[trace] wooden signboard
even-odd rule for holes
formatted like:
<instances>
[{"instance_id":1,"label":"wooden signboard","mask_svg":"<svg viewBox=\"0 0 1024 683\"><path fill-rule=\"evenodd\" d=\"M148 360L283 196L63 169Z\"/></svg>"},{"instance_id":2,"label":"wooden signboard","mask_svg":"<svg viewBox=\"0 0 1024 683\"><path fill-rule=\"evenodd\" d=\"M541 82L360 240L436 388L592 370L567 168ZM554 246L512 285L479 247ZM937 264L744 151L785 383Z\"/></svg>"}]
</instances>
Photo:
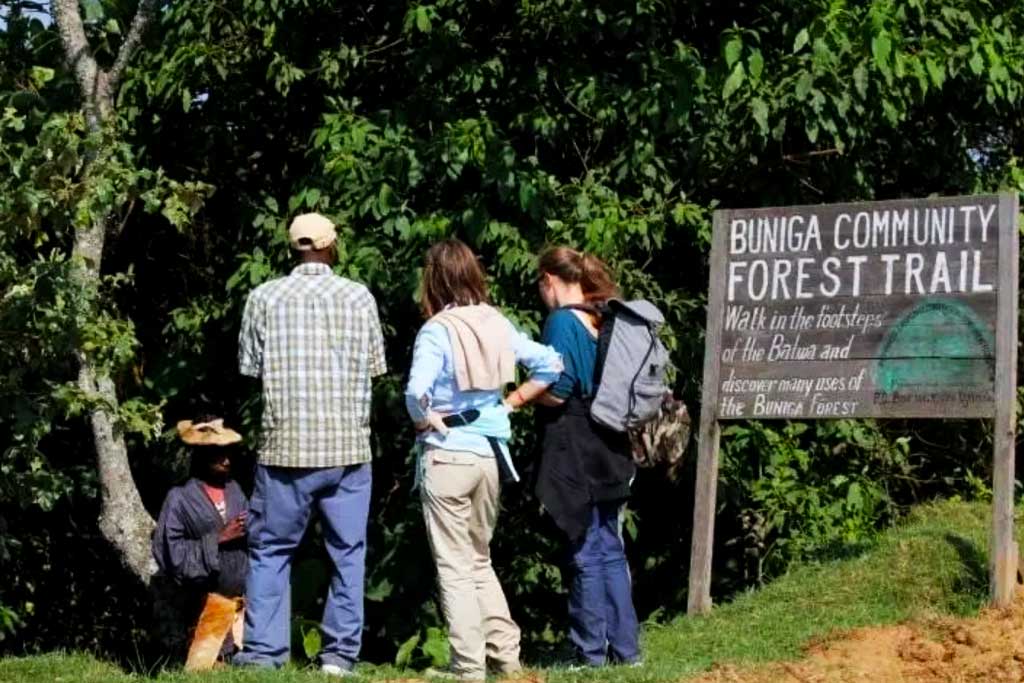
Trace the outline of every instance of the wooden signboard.
<instances>
[{"instance_id":1,"label":"wooden signboard","mask_svg":"<svg viewBox=\"0 0 1024 683\"><path fill-rule=\"evenodd\" d=\"M710 582L720 421L743 419L912 418L994 418L995 452L992 595L995 604L1008 604L1016 576L1016 548L1013 537L1014 428L1015 424L1018 260L1017 195L992 195L864 203L718 211L714 216L695 512L690 574L689 611L696 614L710 610Z\"/></svg>"}]
</instances>

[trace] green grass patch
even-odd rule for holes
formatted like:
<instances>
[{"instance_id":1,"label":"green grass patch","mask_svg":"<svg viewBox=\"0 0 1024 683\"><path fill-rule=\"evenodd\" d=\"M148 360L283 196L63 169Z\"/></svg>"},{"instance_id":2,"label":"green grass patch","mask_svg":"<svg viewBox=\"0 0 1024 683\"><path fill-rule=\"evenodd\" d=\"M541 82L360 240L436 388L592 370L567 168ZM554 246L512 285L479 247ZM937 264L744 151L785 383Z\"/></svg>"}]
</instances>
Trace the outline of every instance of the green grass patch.
<instances>
[{"instance_id":1,"label":"green grass patch","mask_svg":"<svg viewBox=\"0 0 1024 683\"><path fill-rule=\"evenodd\" d=\"M990 509L988 505L950 501L919 507L901 525L882 534L877 543L857 556L816 565L799 567L762 589L745 593L701 618L680 618L668 624L646 626L644 637L645 665L637 668L620 668L581 672L549 670L546 677L553 683L577 681L619 681L642 683L679 680L706 670L713 662L743 664L797 658L808 640L839 630L867 625L892 623L935 614L971 615L984 603L987 593L987 550ZM47 681L120 683L146 680L84 655L56 655L0 660L0 683ZM190 677L178 672L161 672L155 679L161 683L182 683L205 680L221 683L259 683L324 680L317 672L298 669L287 669L277 672L225 671ZM371 680L416 676L390 667L360 667L361 678ZM686 569L680 568L679 581L686 581Z\"/></svg>"}]
</instances>

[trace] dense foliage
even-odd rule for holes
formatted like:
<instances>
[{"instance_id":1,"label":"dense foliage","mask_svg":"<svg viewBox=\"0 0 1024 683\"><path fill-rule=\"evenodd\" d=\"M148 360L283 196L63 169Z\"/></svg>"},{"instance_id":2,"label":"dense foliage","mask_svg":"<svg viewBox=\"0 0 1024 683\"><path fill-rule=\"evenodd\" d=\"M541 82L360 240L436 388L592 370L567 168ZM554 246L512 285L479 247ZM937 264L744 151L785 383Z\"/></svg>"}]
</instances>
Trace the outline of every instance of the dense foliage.
<instances>
[{"instance_id":1,"label":"dense foliage","mask_svg":"<svg viewBox=\"0 0 1024 683\"><path fill-rule=\"evenodd\" d=\"M1024 7L1010 0L692 2L539 0L340 3L323 0L182 0L163 7L117 93L117 114L99 133L89 131L44 5L0 1L0 559L0 647L15 650L78 646L132 653L148 604L97 533L94 446L81 418L96 400L72 384L78 348L118 381L118 423L128 438L136 481L151 512L188 465L166 425L201 411L221 412L254 440L258 427L258 391L234 370L238 317L247 291L290 266L283 228L297 210L320 210L342 224L340 273L366 283L377 297L386 329L390 374L379 383L374 412L377 454L368 594L368 658L403 662L444 656L430 563L411 486L409 429L398 397L419 320L415 297L421 252L436 238L456 234L478 250L490 274L493 298L526 329L536 334L542 315L535 291L534 255L545 243L566 242L609 259L628 294L650 297L666 312L678 392L698 410L710 213L718 208L1021 189ZM958 492L985 495L987 432L979 424L841 422L736 425L725 432L716 591L720 596L780 574L791 562L858 547L905 506L928 496ZM628 525L639 607L651 619L674 614L684 607L693 479L644 470ZM557 643L562 625L559 546L525 489L509 489L494 553L515 612L535 650ZM70 242L75 231L101 215L110 223L101 283L83 288L71 275ZM119 0L83 0L87 31L99 59L112 59L135 5ZM325 581L323 557L312 543L297 565L296 631L307 652L315 650L316 589ZM517 453L529 463L534 441L528 414L517 425ZM243 482L252 458L237 464Z\"/></svg>"}]
</instances>

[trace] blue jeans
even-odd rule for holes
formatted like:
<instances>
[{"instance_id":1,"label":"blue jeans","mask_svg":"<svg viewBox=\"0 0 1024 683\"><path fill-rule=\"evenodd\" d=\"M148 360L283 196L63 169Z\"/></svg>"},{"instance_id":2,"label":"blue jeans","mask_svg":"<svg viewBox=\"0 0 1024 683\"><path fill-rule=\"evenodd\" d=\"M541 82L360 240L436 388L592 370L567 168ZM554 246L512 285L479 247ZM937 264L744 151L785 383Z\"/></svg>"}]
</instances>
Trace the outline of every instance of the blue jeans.
<instances>
[{"instance_id":1,"label":"blue jeans","mask_svg":"<svg viewBox=\"0 0 1024 683\"><path fill-rule=\"evenodd\" d=\"M584 537L572 545L572 562L573 576L569 596L570 638L579 655L588 665L601 666L609 660L616 663L631 663L639 660L638 621L631 595L631 578L621 534L621 516L624 503L596 503L592 510L592 519Z\"/></svg>"},{"instance_id":2,"label":"blue jeans","mask_svg":"<svg viewBox=\"0 0 1024 683\"><path fill-rule=\"evenodd\" d=\"M303 536L314 506L320 510L327 549L335 567L323 613L321 663L352 667L358 658L363 626L366 533L372 480L370 464L332 468L292 468L257 466L249 516L250 569L247 581L244 646L234 662L241 665L280 667L288 660L290 647L290 572L293 555Z\"/></svg>"}]
</instances>

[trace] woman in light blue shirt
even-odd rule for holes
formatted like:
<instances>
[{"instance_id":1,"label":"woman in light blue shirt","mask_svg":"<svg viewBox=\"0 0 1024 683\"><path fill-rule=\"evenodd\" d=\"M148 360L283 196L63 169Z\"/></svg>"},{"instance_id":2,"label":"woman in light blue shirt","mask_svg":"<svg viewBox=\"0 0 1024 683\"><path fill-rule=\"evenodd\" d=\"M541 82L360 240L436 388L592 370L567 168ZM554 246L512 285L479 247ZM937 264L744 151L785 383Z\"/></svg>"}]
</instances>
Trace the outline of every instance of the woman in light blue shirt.
<instances>
[{"instance_id":1,"label":"woman in light blue shirt","mask_svg":"<svg viewBox=\"0 0 1024 683\"><path fill-rule=\"evenodd\" d=\"M427 532L437 569L443 612L448 623L452 674L463 681L483 681L488 671L506 675L519 670L519 629L510 616L504 594L491 565L489 545L498 515L499 473L513 480L518 478L508 456L509 414L540 395L558 378L563 365L554 349L534 342L516 330L510 321L488 304L484 274L473 252L461 241L449 239L435 245L427 252L422 285L422 308L427 321L417 335L405 398L407 409L416 426L422 451L417 473ZM504 397L505 386L513 380L516 364L526 367L530 378Z\"/></svg>"}]
</instances>

